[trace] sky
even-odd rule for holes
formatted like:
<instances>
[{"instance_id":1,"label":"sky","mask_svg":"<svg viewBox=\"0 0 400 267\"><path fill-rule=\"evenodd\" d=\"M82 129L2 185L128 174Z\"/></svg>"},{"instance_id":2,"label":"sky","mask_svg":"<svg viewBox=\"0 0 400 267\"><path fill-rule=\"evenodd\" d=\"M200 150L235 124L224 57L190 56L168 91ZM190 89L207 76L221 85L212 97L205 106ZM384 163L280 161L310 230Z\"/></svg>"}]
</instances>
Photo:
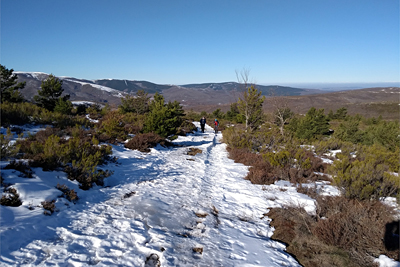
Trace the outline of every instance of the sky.
<instances>
[{"instance_id":1,"label":"sky","mask_svg":"<svg viewBox=\"0 0 400 267\"><path fill-rule=\"evenodd\" d=\"M353 83L400 82L400 51L399 0L251 0L247 1L225 0L174 0L170 1L158 0L139 1L135 0L110 1L106 0L36 0L1 0L0 63L17 71L52 73L57 76L67 76L86 79L100 79L107 78L148 81L161 84L180 84L237 81L236 73L247 69L252 83Z\"/></svg>"}]
</instances>

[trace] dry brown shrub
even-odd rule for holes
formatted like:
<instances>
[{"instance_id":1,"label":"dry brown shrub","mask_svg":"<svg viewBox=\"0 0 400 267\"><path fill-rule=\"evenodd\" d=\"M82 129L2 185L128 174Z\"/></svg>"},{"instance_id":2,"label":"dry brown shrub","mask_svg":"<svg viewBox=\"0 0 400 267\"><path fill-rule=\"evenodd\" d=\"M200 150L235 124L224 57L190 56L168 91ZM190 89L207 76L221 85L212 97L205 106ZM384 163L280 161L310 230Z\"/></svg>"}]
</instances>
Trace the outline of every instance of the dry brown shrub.
<instances>
[{"instance_id":1,"label":"dry brown shrub","mask_svg":"<svg viewBox=\"0 0 400 267\"><path fill-rule=\"evenodd\" d=\"M265 161L261 155L250 152L248 149L242 148L229 148L228 146L229 157L238 163L241 163L245 165L250 166L249 171L245 179L250 180L254 184L271 184L278 180L279 175L276 174L275 169L271 166L269 162Z\"/></svg>"},{"instance_id":2,"label":"dry brown shrub","mask_svg":"<svg viewBox=\"0 0 400 267\"><path fill-rule=\"evenodd\" d=\"M56 188L62 192L63 192L63 197L64 197L68 200L75 203L79 198L77 195L77 194L74 189L70 190L66 185L63 185L57 184Z\"/></svg>"},{"instance_id":3,"label":"dry brown shrub","mask_svg":"<svg viewBox=\"0 0 400 267\"><path fill-rule=\"evenodd\" d=\"M124 131L131 134L138 134L143 130L143 126L142 125L132 124L125 124L124 127Z\"/></svg>"},{"instance_id":4,"label":"dry brown shrub","mask_svg":"<svg viewBox=\"0 0 400 267\"><path fill-rule=\"evenodd\" d=\"M158 144L165 146L170 144L165 139L158 135L154 133L146 133L144 134L139 134L134 136L130 141L125 144L125 147L134 150L136 149L142 152L150 152L150 147L154 147Z\"/></svg>"},{"instance_id":5,"label":"dry brown shrub","mask_svg":"<svg viewBox=\"0 0 400 267\"><path fill-rule=\"evenodd\" d=\"M289 207L287 208L275 208L270 210L267 216L272 219L271 225L276 228L273 234L272 239L284 242L287 246L286 251L291 254L305 267L327 267L338 266L361 267L361 266L351 262L349 253L342 249L325 244L312 234L312 227L316 223L314 218L306 213L302 208Z\"/></svg>"},{"instance_id":6,"label":"dry brown shrub","mask_svg":"<svg viewBox=\"0 0 400 267\"><path fill-rule=\"evenodd\" d=\"M313 231L318 238L327 244L339 247L350 252L352 258L360 262L369 263L369 258L365 256L375 257L379 257L379 255L384 254L396 260L399 260L399 250L395 251L388 251L383 241L385 234L386 225L394 220L394 213L393 209L384 204L379 201L365 201L349 200L343 197L328 197L327 200L320 204L321 210L319 214L326 218L318 221Z\"/></svg>"},{"instance_id":7,"label":"dry brown shrub","mask_svg":"<svg viewBox=\"0 0 400 267\"><path fill-rule=\"evenodd\" d=\"M22 177L28 178L32 178L33 176L33 172L32 170L27 163L22 161L18 161L12 160L9 164L4 167L4 169L13 169L18 171L22 173Z\"/></svg>"},{"instance_id":8,"label":"dry brown shrub","mask_svg":"<svg viewBox=\"0 0 400 267\"><path fill-rule=\"evenodd\" d=\"M0 200L0 204L4 206L8 206L17 207L21 205L22 205L22 201L20 199L16 189L12 187L8 187L10 188L5 189L4 193L1 199Z\"/></svg>"},{"instance_id":9,"label":"dry brown shrub","mask_svg":"<svg viewBox=\"0 0 400 267\"><path fill-rule=\"evenodd\" d=\"M34 135L29 138L29 139L37 141L41 143L43 143L52 135L59 136L57 137L62 137L64 134L63 130L59 129L61 128L56 128L48 127L44 130L42 130L38 132Z\"/></svg>"},{"instance_id":10,"label":"dry brown shrub","mask_svg":"<svg viewBox=\"0 0 400 267\"><path fill-rule=\"evenodd\" d=\"M45 210L44 213L46 215L50 215L56 210L55 201L56 200L48 201L47 200L42 202L41 201L42 206Z\"/></svg>"},{"instance_id":11,"label":"dry brown shrub","mask_svg":"<svg viewBox=\"0 0 400 267\"><path fill-rule=\"evenodd\" d=\"M200 153L201 155L202 151L203 150L196 148L189 148L189 152L188 150L187 155L195 156L195 155Z\"/></svg>"},{"instance_id":12,"label":"dry brown shrub","mask_svg":"<svg viewBox=\"0 0 400 267\"><path fill-rule=\"evenodd\" d=\"M349 200L343 197L328 197L316 196L317 203L317 216L312 216L308 214L301 208L290 207L273 209L266 215L272 219L271 225L276 228L272 237L273 239L283 241L288 245L287 251L295 256L303 266L374 266L373 259L383 254L395 260L399 260L399 246L398 233L398 221L393 221L394 215L393 208L387 206L378 201L363 201ZM314 189L298 188L298 190L308 194L315 195Z\"/></svg>"},{"instance_id":13,"label":"dry brown shrub","mask_svg":"<svg viewBox=\"0 0 400 267\"><path fill-rule=\"evenodd\" d=\"M318 197L318 194L317 189L315 185L312 187L303 186L299 183L296 188L297 190L297 192L307 195L312 198L315 199L319 198Z\"/></svg>"}]
</instances>

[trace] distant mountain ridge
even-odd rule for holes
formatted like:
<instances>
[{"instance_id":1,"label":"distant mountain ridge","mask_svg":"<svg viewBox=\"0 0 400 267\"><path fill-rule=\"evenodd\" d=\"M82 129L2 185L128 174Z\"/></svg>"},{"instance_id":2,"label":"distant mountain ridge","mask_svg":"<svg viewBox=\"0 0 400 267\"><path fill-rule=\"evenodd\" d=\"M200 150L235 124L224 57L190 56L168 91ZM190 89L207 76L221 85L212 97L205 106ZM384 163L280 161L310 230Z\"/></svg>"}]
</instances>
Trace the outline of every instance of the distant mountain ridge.
<instances>
[{"instance_id":1,"label":"distant mountain ridge","mask_svg":"<svg viewBox=\"0 0 400 267\"><path fill-rule=\"evenodd\" d=\"M121 98L128 94L136 94L137 91L143 90L151 95L157 92L163 95L166 101L180 101L184 106L199 105L218 105L230 103L237 101L237 97L235 91L243 90L240 83L233 82L211 83L176 85L167 85L157 84L147 81L112 79L106 79L92 80L61 76L57 77L63 81L63 85L64 93L71 96L71 101L89 101L101 103L108 103L112 105L119 105L121 102ZM33 100L33 96L36 95L41 86L41 82L47 78L49 74L38 72L13 72L18 76L18 80L26 83L26 88L20 92L29 100ZM271 86L259 85L255 85L264 95L268 96L272 94L278 96L295 96L320 93L322 92L318 90L312 90L281 86L275 85Z\"/></svg>"}]
</instances>

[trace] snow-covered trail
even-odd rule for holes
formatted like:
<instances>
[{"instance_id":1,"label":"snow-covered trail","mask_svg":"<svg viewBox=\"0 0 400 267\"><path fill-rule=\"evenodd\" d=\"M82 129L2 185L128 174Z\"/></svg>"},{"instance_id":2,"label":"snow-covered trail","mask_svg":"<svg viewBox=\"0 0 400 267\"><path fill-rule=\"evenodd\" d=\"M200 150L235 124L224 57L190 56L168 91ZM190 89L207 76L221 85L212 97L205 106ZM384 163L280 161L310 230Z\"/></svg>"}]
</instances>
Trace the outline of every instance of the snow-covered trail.
<instances>
[{"instance_id":1,"label":"snow-covered trail","mask_svg":"<svg viewBox=\"0 0 400 267\"><path fill-rule=\"evenodd\" d=\"M273 232L269 225L269 219L263 215L272 206L276 206L273 197L267 197L274 192L264 190L243 179L247 172L247 167L236 163L227 157L226 146L220 140L221 134L215 135L209 126L206 133L197 132L193 135L178 138L174 143L181 146L170 148L157 147L148 154L125 149L121 146L114 147L114 153L119 159L113 175L106 179L109 187L102 189L100 196L94 192L86 195L79 202L86 201L84 208L71 208L57 214L64 218L65 223L53 229L54 235L32 241L18 250L11 252L8 260L0 263L5 265L44 266L56 265L61 266L155 266L159 263L163 266L300 266L293 258L284 251L284 245L269 238ZM203 152L194 156L187 155L188 148L199 148ZM279 202L279 196L275 195L275 201Z\"/></svg>"}]
</instances>

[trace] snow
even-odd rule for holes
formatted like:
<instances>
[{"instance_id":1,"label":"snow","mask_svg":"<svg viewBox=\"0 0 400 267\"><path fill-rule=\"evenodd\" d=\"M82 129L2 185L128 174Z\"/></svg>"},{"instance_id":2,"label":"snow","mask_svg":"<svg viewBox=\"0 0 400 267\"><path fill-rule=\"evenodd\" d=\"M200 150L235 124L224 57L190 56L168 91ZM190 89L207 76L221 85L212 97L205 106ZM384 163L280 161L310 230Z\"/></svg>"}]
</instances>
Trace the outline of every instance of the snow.
<instances>
[{"instance_id":1,"label":"snow","mask_svg":"<svg viewBox=\"0 0 400 267\"><path fill-rule=\"evenodd\" d=\"M374 261L374 262L378 263L380 267L400 267L400 262L395 261L384 255L380 255L379 258Z\"/></svg>"},{"instance_id":2,"label":"snow","mask_svg":"<svg viewBox=\"0 0 400 267\"><path fill-rule=\"evenodd\" d=\"M49 74L41 72L28 72L14 71L14 74L25 74L32 77L33 78L40 80L45 76L49 76Z\"/></svg>"},{"instance_id":3,"label":"snow","mask_svg":"<svg viewBox=\"0 0 400 267\"><path fill-rule=\"evenodd\" d=\"M89 85L95 88L112 93L119 94L120 92L120 91L104 86L99 85L91 83L84 82L72 79L64 79L64 80L72 82L81 84L82 85Z\"/></svg>"},{"instance_id":4,"label":"snow","mask_svg":"<svg viewBox=\"0 0 400 267\"><path fill-rule=\"evenodd\" d=\"M162 266L301 266L294 258L285 252L285 245L270 239L275 229L269 225L270 219L264 215L272 207L301 206L310 214L315 214L315 201L306 195L298 193L294 185L284 181L279 181L272 185L255 185L243 179L248 171L248 167L229 159L225 144L221 143L222 133L215 135L212 128L207 125L205 134L199 132L172 141L179 146L168 148L158 146L147 153L127 149L120 145L113 145L113 155L119 160L102 167L115 173L106 179L104 187L95 187L87 191L81 190L76 182L68 180L64 172L55 171L45 172L40 168L33 168L34 178L21 178L16 170L1 170L4 183L13 183L24 203L19 207L0 206L0 227L1 249L0 266L90 266L156 266L158 260ZM76 191L79 199L75 204L61 197L61 192L55 188L58 183ZM56 212L50 216L45 216L39 204L43 201L56 199ZM302 186L316 186L321 193L334 195L339 193L326 182ZM395 262L382 256L377 261L383 266L400 266ZM200 148L202 152L193 157L186 154L191 147ZM1 167L8 163L3 161Z\"/></svg>"}]
</instances>

